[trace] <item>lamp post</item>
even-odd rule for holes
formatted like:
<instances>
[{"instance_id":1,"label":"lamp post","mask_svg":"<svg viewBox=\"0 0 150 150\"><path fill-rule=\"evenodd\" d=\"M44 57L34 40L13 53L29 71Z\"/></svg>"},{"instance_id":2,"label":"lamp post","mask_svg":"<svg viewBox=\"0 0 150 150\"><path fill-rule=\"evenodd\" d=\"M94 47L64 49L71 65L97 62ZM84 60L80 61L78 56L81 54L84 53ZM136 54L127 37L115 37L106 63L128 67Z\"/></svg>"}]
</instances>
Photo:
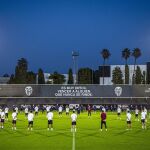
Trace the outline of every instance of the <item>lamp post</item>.
<instances>
[{"instance_id":1,"label":"lamp post","mask_svg":"<svg viewBox=\"0 0 150 150\"><path fill-rule=\"evenodd\" d=\"M77 59L79 55L79 52L75 51L72 51L73 67L73 71L75 76L74 77L74 84L78 84L78 59Z\"/></svg>"}]
</instances>

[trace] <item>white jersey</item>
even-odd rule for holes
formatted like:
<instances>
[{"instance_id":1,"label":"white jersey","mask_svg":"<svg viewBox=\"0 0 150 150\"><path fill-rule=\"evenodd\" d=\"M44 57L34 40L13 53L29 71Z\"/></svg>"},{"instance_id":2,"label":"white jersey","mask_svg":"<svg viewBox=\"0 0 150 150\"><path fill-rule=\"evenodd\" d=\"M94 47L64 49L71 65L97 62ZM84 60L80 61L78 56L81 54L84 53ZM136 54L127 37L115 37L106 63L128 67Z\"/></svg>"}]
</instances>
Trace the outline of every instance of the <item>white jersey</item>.
<instances>
[{"instance_id":1,"label":"white jersey","mask_svg":"<svg viewBox=\"0 0 150 150\"><path fill-rule=\"evenodd\" d=\"M25 108L25 112L27 115L28 111L28 108Z\"/></svg>"},{"instance_id":2,"label":"white jersey","mask_svg":"<svg viewBox=\"0 0 150 150\"><path fill-rule=\"evenodd\" d=\"M12 113L12 118L13 120L17 120L17 113L15 112Z\"/></svg>"},{"instance_id":3,"label":"white jersey","mask_svg":"<svg viewBox=\"0 0 150 150\"><path fill-rule=\"evenodd\" d=\"M139 110L137 109L135 109L135 114L137 114L138 116Z\"/></svg>"},{"instance_id":4,"label":"white jersey","mask_svg":"<svg viewBox=\"0 0 150 150\"><path fill-rule=\"evenodd\" d=\"M147 109L145 107L144 111L147 116Z\"/></svg>"},{"instance_id":5,"label":"white jersey","mask_svg":"<svg viewBox=\"0 0 150 150\"><path fill-rule=\"evenodd\" d=\"M121 113L121 109L120 106L117 110L118 113Z\"/></svg>"},{"instance_id":6,"label":"white jersey","mask_svg":"<svg viewBox=\"0 0 150 150\"><path fill-rule=\"evenodd\" d=\"M1 119L5 119L5 112L2 111L1 114Z\"/></svg>"},{"instance_id":7,"label":"white jersey","mask_svg":"<svg viewBox=\"0 0 150 150\"><path fill-rule=\"evenodd\" d=\"M127 121L131 121L131 114L129 113L127 113Z\"/></svg>"},{"instance_id":8,"label":"white jersey","mask_svg":"<svg viewBox=\"0 0 150 150\"><path fill-rule=\"evenodd\" d=\"M77 118L77 116L74 112L71 116L71 118L72 122L76 122Z\"/></svg>"},{"instance_id":9,"label":"white jersey","mask_svg":"<svg viewBox=\"0 0 150 150\"><path fill-rule=\"evenodd\" d=\"M18 107L15 107L15 110L17 114L18 112Z\"/></svg>"},{"instance_id":10,"label":"white jersey","mask_svg":"<svg viewBox=\"0 0 150 150\"><path fill-rule=\"evenodd\" d=\"M147 113L143 112L141 114L141 120L145 120L146 118L146 114Z\"/></svg>"},{"instance_id":11,"label":"white jersey","mask_svg":"<svg viewBox=\"0 0 150 150\"><path fill-rule=\"evenodd\" d=\"M36 105L35 110L35 112L38 112L38 107Z\"/></svg>"},{"instance_id":12,"label":"white jersey","mask_svg":"<svg viewBox=\"0 0 150 150\"><path fill-rule=\"evenodd\" d=\"M47 115L48 120L53 120L53 113L51 112L50 111Z\"/></svg>"},{"instance_id":13,"label":"white jersey","mask_svg":"<svg viewBox=\"0 0 150 150\"><path fill-rule=\"evenodd\" d=\"M106 112L105 106L104 108L103 106L102 111Z\"/></svg>"},{"instance_id":14,"label":"white jersey","mask_svg":"<svg viewBox=\"0 0 150 150\"><path fill-rule=\"evenodd\" d=\"M69 113L69 107L66 108L66 113Z\"/></svg>"},{"instance_id":15,"label":"white jersey","mask_svg":"<svg viewBox=\"0 0 150 150\"><path fill-rule=\"evenodd\" d=\"M46 106L46 111L49 112L50 110L50 106L48 106L47 108Z\"/></svg>"},{"instance_id":16,"label":"white jersey","mask_svg":"<svg viewBox=\"0 0 150 150\"><path fill-rule=\"evenodd\" d=\"M9 110L9 108L7 106L5 109L5 114L7 114Z\"/></svg>"},{"instance_id":17,"label":"white jersey","mask_svg":"<svg viewBox=\"0 0 150 150\"><path fill-rule=\"evenodd\" d=\"M28 121L33 121L34 118L34 114L33 113L29 113L28 116Z\"/></svg>"},{"instance_id":18,"label":"white jersey","mask_svg":"<svg viewBox=\"0 0 150 150\"><path fill-rule=\"evenodd\" d=\"M60 106L58 110L60 112L62 112L62 107Z\"/></svg>"}]
</instances>

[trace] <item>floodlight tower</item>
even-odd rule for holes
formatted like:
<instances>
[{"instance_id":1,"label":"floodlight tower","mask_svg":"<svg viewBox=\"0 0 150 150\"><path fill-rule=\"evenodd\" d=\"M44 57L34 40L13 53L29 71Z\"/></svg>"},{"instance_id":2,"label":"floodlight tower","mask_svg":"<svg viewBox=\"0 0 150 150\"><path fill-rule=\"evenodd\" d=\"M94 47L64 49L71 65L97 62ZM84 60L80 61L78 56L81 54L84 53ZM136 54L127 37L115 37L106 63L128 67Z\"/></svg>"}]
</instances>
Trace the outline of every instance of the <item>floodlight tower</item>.
<instances>
[{"instance_id":1,"label":"floodlight tower","mask_svg":"<svg viewBox=\"0 0 150 150\"><path fill-rule=\"evenodd\" d=\"M74 73L73 72L74 76L74 84L78 84L78 60L79 52L76 51L72 51L73 67L73 71Z\"/></svg>"}]
</instances>

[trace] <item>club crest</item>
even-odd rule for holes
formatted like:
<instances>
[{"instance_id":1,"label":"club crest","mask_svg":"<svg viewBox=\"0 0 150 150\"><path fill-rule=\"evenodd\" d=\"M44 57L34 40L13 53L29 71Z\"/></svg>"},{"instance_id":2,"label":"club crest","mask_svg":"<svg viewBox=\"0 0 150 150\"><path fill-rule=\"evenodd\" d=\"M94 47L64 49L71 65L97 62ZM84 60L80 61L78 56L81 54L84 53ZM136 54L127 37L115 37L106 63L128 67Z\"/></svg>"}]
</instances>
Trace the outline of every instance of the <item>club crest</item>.
<instances>
[{"instance_id":1,"label":"club crest","mask_svg":"<svg viewBox=\"0 0 150 150\"><path fill-rule=\"evenodd\" d=\"M26 88L25 86L25 92L27 96L31 96L33 92L33 88L31 86L27 86Z\"/></svg>"},{"instance_id":2,"label":"club crest","mask_svg":"<svg viewBox=\"0 0 150 150\"><path fill-rule=\"evenodd\" d=\"M122 87L116 87L114 90L117 97L121 96L122 92Z\"/></svg>"}]
</instances>

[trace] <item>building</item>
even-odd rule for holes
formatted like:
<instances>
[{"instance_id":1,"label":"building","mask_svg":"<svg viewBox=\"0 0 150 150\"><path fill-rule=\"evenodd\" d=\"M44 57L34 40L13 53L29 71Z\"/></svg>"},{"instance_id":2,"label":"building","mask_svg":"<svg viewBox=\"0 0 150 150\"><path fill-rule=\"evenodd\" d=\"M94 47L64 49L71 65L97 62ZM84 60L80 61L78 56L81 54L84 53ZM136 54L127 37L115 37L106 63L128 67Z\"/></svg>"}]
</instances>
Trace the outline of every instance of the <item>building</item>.
<instances>
[{"instance_id":1,"label":"building","mask_svg":"<svg viewBox=\"0 0 150 150\"><path fill-rule=\"evenodd\" d=\"M125 79L125 65L111 65L109 66L105 66L104 71L105 69L104 74L104 85L110 85L114 84L112 82L112 78L113 70L116 68L114 67L119 67L121 70L123 75L123 79ZM145 71L148 79L148 83L150 83L150 62L149 62L145 65L138 65L140 67L142 74L143 72L144 71ZM99 84L103 85L103 66L99 66L99 70L97 70L97 74L99 74ZM129 83L131 86L132 82L132 79L134 71L134 65L128 65L129 67ZM135 66L137 67L137 65ZM97 76L98 78L98 75Z\"/></svg>"},{"instance_id":2,"label":"building","mask_svg":"<svg viewBox=\"0 0 150 150\"><path fill-rule=\"evenodd\" d=\"M0 84L7 84L10 79L10 77L0 77Z\"/></svg>"}]
</instances>

